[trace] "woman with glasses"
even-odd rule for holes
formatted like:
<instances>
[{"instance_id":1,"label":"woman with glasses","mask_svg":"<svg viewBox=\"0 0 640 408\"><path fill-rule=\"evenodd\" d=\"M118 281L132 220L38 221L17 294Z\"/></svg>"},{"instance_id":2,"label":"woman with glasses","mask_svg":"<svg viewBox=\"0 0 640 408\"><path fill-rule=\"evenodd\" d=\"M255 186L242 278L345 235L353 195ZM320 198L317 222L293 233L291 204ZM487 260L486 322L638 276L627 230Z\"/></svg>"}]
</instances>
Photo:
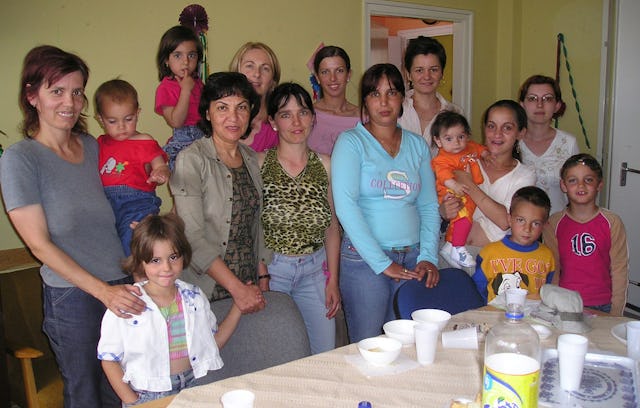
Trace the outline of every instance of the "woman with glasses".
<instances>
[{"instance_id":1,"label":"woman with glasses","mask_svg":"<svg viewBox=\"0 0 640 408\"><path fill-rule=\"evenodd\" d=\"M568 133L552 127L552 120L560 114L563 105L560 87L554 79L546 76L535 75L528 78L522 85L519 92L519 100L527 115L527 130L520 144L522 163L534 167L536 172L537 181L536 185L544 190L549 196L552 204L551 213L560 211L567 205L567 200L560 188L560 168L565 161L573 155L580 152L575 137Z\"/></svg>"},{"instance_id":2,"label":"woman with glasses","mask_svg":"<svg viewBox=\"0 0 640 408\"><path fill-rule=\"evenodd\" d=\"M426 287L432 287L438 283L437 250L440 220L434 177L431 169L429 148L422 138L398 126L405 90L401 72L393 64L377 64L368 69L363 76L360 87L361 122L340 135L333 150L331 162L333 197L337 215L344 229L344 235L341 246L340 285L349 337L352 342L381 334L384 322L394 319L392 300L395 291L405 280L425 278Z\"/></svg>"}]
</instances>

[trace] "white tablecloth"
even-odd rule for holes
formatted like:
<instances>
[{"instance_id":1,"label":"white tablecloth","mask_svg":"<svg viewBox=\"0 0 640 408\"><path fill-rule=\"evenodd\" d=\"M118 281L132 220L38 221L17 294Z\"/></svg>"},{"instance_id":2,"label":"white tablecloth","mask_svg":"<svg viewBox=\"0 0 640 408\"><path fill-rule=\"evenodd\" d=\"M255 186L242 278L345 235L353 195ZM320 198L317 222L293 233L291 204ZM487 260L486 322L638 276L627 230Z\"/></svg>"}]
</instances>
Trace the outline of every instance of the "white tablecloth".
<instances>
[{"instance_id":1,"label":"white tablecloth","mask_svg":"<svg viewBox=\"0 0 640 408\"><path fill-rule=\"evenodd\" d=\"M220 407L220 396L227 391L240 388L249 389L256 394L255 408L276 407L335 407L356 408L359 401L369 400L374 408L395 407L448 407L452 398L457 397L473 398L481 390L482 374L483 343L478 350L444 349L439 345L434 364L395 375L367 378L345 360L344 356L358 353L356 345L349 345L338 349L257 372L182 391L170 404L169 408L181 408ZM615 325L628 319L607 317L594 317L589 320L594 329L586 335L590 340L590 352L604 352L624 355L627 348L610 334L610 329ZM448 326L458 323L486 323L492 325L498 322L504 312L473 310L454 316ZM554 348L559 331L553 330L553 335L542 343L543 347ZM415 347L404 347L402 353L415 360Z\"/></svg>"}]
</instances>

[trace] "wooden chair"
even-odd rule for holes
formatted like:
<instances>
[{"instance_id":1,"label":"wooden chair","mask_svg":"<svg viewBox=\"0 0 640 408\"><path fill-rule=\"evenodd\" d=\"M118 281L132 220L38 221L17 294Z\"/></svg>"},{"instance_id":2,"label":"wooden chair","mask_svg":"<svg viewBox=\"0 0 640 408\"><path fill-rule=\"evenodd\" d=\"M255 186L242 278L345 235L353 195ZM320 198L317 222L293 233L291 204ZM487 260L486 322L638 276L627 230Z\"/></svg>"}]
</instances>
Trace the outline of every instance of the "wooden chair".
<instances>
[{"instance_id":1,"label":"wooden chair","mask_svg":"<svg viewBox=\"0 0 640 408\"><path fill-rule=\"evenodd\" d=\"M6 359L8 364L10 396L13 401L23 407L55 408L61 408L63 404L62 387L62 379L57 367L53 354L49 348L48 341L42 331L42 287L38 268L30 268L12 273L0 275L0 287L2 303L2 313L6 339L6 345L9 357Z\"/></svg>"}]
</instances>

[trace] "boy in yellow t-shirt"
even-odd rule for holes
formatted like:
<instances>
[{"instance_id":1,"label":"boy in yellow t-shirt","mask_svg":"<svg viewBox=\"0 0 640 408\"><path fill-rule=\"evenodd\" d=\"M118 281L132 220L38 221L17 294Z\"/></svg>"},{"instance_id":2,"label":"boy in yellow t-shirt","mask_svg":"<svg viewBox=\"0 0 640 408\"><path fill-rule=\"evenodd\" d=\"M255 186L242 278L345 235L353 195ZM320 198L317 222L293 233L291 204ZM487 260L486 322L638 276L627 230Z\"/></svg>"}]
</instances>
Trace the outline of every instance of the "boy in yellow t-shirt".
<instances>
[{"instance_id":1,"label":"boy in yellow t-shirt","mask_svg":"<svg viewBox=\"0 0 640 408\"><path fill-rule=\"evenodd\" d=\"M538 241L548 220L551 206L549 197L541 188L529 186L517 190L512 199L511 204L509 221L511 232L500 241L490 243L481 250L476 261L477 266L473 278L480 293L486 301L490 301L496 296L511 288L520 288L527 289L530 297L538 297L541 285L551 282L555 268L554 258L550 249Z\"/></svg>"}]
</instances>

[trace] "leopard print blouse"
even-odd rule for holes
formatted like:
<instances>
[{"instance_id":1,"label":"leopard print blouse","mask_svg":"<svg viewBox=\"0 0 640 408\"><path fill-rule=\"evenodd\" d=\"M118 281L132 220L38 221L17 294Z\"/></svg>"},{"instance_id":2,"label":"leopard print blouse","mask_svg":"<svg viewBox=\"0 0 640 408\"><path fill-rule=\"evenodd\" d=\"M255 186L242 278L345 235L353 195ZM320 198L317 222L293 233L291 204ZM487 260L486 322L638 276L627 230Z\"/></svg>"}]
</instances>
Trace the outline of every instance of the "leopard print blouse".
<instances>
[{"instance_id":1,"label":"leopard print blouse","mask_svg":"<svg viewBox=\"0 0 640 408\"><path fill-rule=\"evenodd\" d=\"M307 165L297 177L292 177L285 172L277 159L276 148L266 152L265 160L261 171L264 185L264 205L262 215L266 246L276 252L288 255L312 254L324 246L325 232L331 221L331 211L327 196L329 179L326 171L318 156L315 152L309 151Z\"/></svg>"}]
</instances>

